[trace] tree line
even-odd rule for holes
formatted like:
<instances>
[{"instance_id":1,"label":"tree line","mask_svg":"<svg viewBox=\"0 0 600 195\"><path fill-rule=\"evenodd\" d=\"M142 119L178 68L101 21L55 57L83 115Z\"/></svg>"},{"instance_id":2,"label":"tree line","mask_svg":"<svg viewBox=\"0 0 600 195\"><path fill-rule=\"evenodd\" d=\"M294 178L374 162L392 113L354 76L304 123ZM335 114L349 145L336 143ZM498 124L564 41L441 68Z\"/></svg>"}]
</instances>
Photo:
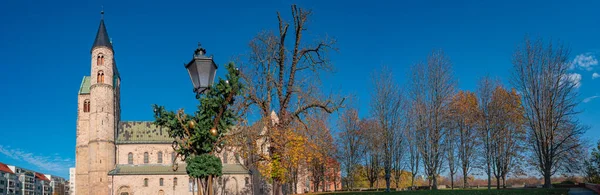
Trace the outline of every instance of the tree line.
<instances>
[{"instance_id":1,"label":"tree line","mask_svg":"<svg viewBox=\"0 0 600 195\"><path fill-rule=\"evenodd\" d=\"M227 143L243 155L249 168L260 172L251 178L254 185L272 185L270 188L254 187L271 191L254 191L258 194L293 192L306 183L298 179L307 176L315 190L326 185L325 181L342 182L334 175L343 172L345 188L355 188L355 176L366 178L372 187L383 172L386 190L399 185L405 179L410 179L410 186L414 186L418 175L424 175L430 189L437 189L440 173L449 173L451 186L469 186L469 178L477 172L487 175L488 188L494 180L498 187L505 186L509 177L524 174L529 166L544 177L544 187L551 187L550 177L558 173L570 172L582 153L581 136L586 130L577 120L576 106L579 102L575 83L567 78L569 49L552 41L526 39L514 52L512 59L513 69L509 87L490 76L481 77L475 91L458 90L450 58L441 50L434 50L422 61L411 65L407 83L399 84L389 67L373 72L368 116L360 117L359 112L345 95L323 93L319 75L330 73L334 68L329 58L330 51L337 51L336 40L329 37L306 40L305 33L311 28L307 25L312 12L293 5L289 22L277 11L277 30L261 32L249 42L250 52L240 59L240 76L245 88L236 104L239 128L230 130ZM337 124L330 124L329 115L335 112L340 112ZM454 177L462 178L456 185ZM334 128L339 131L335 134L331 133Z\"/></svg>"},{"instance_id":2,"label":"tree line","mask_svg":"<svg viewBox=\"0 0 600 195\"><path fill-rule=\"evenodd\" d=\"M414 186L415 176L423 173L430 189L437 189L439 174L448 173L451 188L457 186L453 180L459 173L462 179L459 186L469 187L468 177L475 172L482 172L487 176L488 188L495 182L497 188L506 187L507 177L532 174L526 171L531 168L544 177L544 188L551 188L551 177L558 173L578 173L583 156L581 138L586 129L576 118L578 102L576 84L567 78L570 64L568 60L569 50L562 45L540 39L532 40L526 37L524 43L516 48L512 58L513 70L510 80L511 88L505 86L497 79L487 76L481 77L475 91L457 90L450 58L441 50L436 50L429 54L425 60L414 64L411 68L406 85L402 87L396 84L390 71L384 68L374 74L369 117L359 118L355 108L345 109L340 120L338 142L341 163L346 174L346 188L354 188L353 175L365 172L369 179L381 169L385 171L386 190L389 190L391 170L405 169L411 171L411 186Z\"/></svg>"}]
</instances>

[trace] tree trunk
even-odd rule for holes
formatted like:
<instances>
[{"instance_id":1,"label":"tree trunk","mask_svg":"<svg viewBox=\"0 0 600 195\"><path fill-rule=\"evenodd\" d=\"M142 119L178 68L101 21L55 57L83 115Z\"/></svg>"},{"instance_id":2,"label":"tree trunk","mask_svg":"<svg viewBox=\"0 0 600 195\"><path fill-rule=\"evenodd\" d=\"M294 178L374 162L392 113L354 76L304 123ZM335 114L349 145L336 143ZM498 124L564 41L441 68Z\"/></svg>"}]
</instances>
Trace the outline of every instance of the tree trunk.
<instances>
[{"instance_id":1,"label":"tree trunk","mask_svg":"<svg viewBox=\"0 0 600 195\"><path fill-rule=\"evenodd\" d=\"M386 183L386 187L385 191L388 192L390 191L390 179L391 177L389 172L391 171L388 170L385 176Z\"/></svg>"},{"instance_id":2,"label":"tree trunk","mask_svg":"<svg viewBox=\"0 0 600 195\"><path fill-rule=\"evenodd\" d=\"M411 187L412 189L410 190L414 190L415 186L414 185L414 180L416 175L414 174L412 174L411 181Z\"/></svg>"},{"instance_id":3,"label":"tree trunk","mask_svg":"<svg viewBox=\"0 0 600 195\"><path fill-rule=\"evenodd\" d=\"M454 182L453 178L454 178L453 174L451 174L451 179L450 177L451 183L451 188L453 191L454 187Z\"/></svg>"},{"instance_id":4,"label":"tree trunk","mask_svg":"<svg viewBox=\"0 0 600 195\"><path fill-rule=\"evenodd\" d=\"M496 176L496 181L497 179L496 183L497 181L497 189L500 189L500 176Z\"/></svg>"},{"instance_id":5,"label":"tree trunk","mask_svg":"<svg viewBox=\"0 0 600 195\"><path fill-rule=\"evenodd\" d=\"M433 189L437 190L438 189L437 180L437 179L434 175L433 178Z\"/></svg>"},{"instance_id":6,"label":"tree trunk","mask_svg":"<svg viewBox=\"0 0 600 195\"><path fill-rule=\"evenodd\" d=\"M432 190L433 188L432 183L432 179L430 178L432 177L428 178L428 184L429 190Z\"/></svg>"},{"instance_id":7,"label":"tree trunk","mask_svg":"<svg viewBox=\"0 0 600 195\"><path fill-rule=\"evenodd\" d=\"M214 193L214 192L212 183L213 179L211 174L208 178L208 185L207 183L208 187L207 189L208 191L208 195L213 195Z\"/></svg>"},{"instance_id":8,"label":"tree trunk","mask_svg":"<svg viewBox=\"0 0 600 195\"><path fill-rule=\"evenodd\" d=\"M489 191L491 188L491 168L489 163L488 161L487 167L488 185L487 187Z\"/></svg>"},{"instance_id":9,"label":"tree trunk","mask_svg":"<svg viewBox=\"0 0 600 195\"><path fill-rule=\"evenodd\" d=\"M202 190L203 186L201 186L200 181L199 177L198 179L197 177L195 180L195 183L197 187L198 191L197 189L197 195L201 195L203 194ZM193 188L191 189L194 189L194 185Z\"/></svg>"},{"instance_id":10,"label":"tree trunk","mask_svg":"<svg viewBox=\"0 0 600 195\"><path fill-rule=\"evenodd\" d=\"M400 178L399 177L395 177L395 181L396 189L399 189L399 182Z\"/></svg>"},{"instance_id":11,"label":"tree trunk","mask_svg":"<svg viewBox=\"0 0 600 195\"><path fill-rule=\"evenodd\" d=\"M464 172L463 175L463 188L464 188L466 189L468 185L468 176L466 172Z\"/></svg>"},{"instance_id":12,"label":"tree trunk","mask_svg":"<svg viewBox=\"0 0 600 195\"><path fill-rule=\"evenodd\" d=\"M547 166L544 171L544 188L548 188L546 189L552 188L551 181L551 173L550 166Z\"/></svg>"},{"instance_id":13,"label":"tree trunk","mask_svg":"<svg viewBox=\"0 0 600 195\"><path fill-rule=\"evenodd\" d=\"M282 186L280 182L281 181L275 180L273 183L273 194L276 195L282 195Z\"/></svg>"},{"instance_id":14,"label":"tree trunk","mask_svg":"<svg viewBox=\"0 0 600 195\"><path fill-rule=\"evenodd\" d=\"M506 175L505 173L502 177L502 185L505 190L506 188Z\"/></svg>"}]
</instances>

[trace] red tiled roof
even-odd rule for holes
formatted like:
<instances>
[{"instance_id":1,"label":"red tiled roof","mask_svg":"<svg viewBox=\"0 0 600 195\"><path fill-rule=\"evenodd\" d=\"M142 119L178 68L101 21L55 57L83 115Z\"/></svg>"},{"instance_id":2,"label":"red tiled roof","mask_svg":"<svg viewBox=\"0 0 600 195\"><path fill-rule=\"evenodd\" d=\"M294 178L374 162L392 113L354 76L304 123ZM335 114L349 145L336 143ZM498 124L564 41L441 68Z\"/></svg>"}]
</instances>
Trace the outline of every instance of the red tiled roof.
<instances>
[{"instance_id":1,"label":"red tiled roof","mask_svg":"<svg viewBox=\"0 0 600 195\"><path fill-rule=\"evenodd\" d=\"M39 173L35 173L35 177L41 180L50 181L46 176L45 178L45 175Z\"/></svg>"},{"instance_id":2,"label":"red tiled roof","mask_svg":"<svg viewBox=\"0 0 600 195\"><path fill-rule=\"evenodd\" d=\"M0 162L0 171L9 173L14 174L14 172L5 164Z\"/></svg>"}]
</instances>

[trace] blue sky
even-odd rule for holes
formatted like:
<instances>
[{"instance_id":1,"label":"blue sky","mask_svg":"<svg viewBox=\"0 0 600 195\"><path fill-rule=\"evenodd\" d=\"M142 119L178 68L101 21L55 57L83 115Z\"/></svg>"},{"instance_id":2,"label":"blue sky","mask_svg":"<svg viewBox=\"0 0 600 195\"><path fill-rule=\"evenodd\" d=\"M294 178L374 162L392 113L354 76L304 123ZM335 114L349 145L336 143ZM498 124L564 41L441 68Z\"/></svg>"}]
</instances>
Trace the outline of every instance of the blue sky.
<instances>
[{"instance_id":1,"label":"blue sky","mask_svg":"<svg viewBox=\"0 0 600 195\"><path fill-rule=\"evenodd\" d=\"M74 166L77 91L83 76L90 74L90 50L99 24L101 4L104 6L107 29L113 41L117 63L122 79L122 120L153 120L150 104L161 104L170 109L182 108L193 110L196 103L190 81L182 64L190 59L198 41L215 57L218 64L222 65L237 56L249 52L248 44L252 37L264 30L275 30L277 25L276 11L281 11L285 19L290 20L290 5L296 3L303 7L312 9L314 13L309 23L307 37L333 37L337 39L339 51L331 54L336 71L323 77L323 88L334 93L354 95L362 116L368 115L370 73L384 65L390 67L400 83L406 82L409 66L424 59L433 49L443 49L453 61L455 75L459 82L459 89L474 90L478 79L487 74L500 78L507 86L511 68L511 56L515 46L521 43L525 35L561 40L571 48L571 57L578 66L571 71L580 76L580 99L592 98L578 107L583 111L579 118L583 124L591 126L585 138L594 142L600 137L599 111L600 107L600 93L600 78L593 79L593 73L600 73L597 59L600 55L600 18L597 13L600 1L451 1L330 1L307 0L303 1L118 1L108 0L86 1L75 0L65 1L2 0L0 4L0 79L2 110L0 114L0 162L17 165L47 173L68 177L68 167ZM217 75L222 75L225 69L220 69Z\"/></svg>"}]
</instances>

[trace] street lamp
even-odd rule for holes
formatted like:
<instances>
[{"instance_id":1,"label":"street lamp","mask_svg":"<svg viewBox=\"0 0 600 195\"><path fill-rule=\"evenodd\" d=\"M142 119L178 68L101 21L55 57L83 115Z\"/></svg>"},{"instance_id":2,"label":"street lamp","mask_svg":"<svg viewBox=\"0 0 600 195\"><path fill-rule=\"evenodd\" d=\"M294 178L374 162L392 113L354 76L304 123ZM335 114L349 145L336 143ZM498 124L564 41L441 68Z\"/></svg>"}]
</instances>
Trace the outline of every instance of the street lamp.
<instances>
[{"instance_id":1,"label":"street lamp","mask_svg":"<svg viewBox=\"0 0 600 195\"><path fill-rule=\"evenodd\" d=\"M218 67L214 62L212 56L209 57L205 56L206 50L202 48L200 43L198 43L198 47L195 51L192 59L188 64L184 64L189 74L191 80L194 87L194 91L198 97L212 86L216 72Z\"/></svg>"}]
</instances>

